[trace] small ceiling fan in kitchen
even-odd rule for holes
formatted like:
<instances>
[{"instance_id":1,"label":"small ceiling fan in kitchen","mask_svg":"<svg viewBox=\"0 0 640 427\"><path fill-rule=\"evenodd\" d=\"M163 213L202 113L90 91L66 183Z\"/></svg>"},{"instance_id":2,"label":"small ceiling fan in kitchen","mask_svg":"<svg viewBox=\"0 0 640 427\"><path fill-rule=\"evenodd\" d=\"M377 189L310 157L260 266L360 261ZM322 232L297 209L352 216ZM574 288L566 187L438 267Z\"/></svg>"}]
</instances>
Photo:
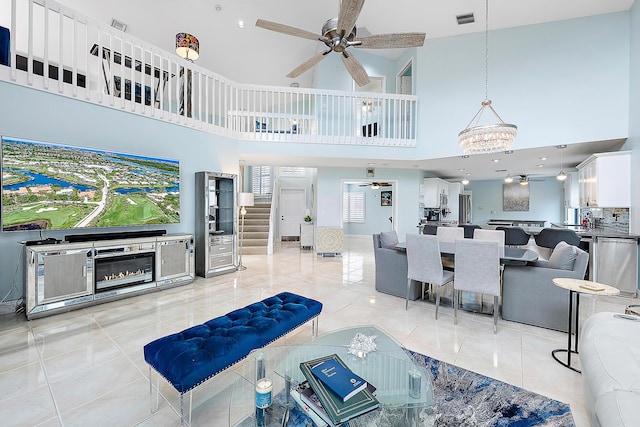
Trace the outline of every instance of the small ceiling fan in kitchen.
<instances>
[{"instance_id":1,"label":"small ceiling fan in kitchen","mask_svg":"<svg viewBox=\"0 0 640 427\"><path fill-rule=\"evenodd\" d=\"M536 181L544 181L544 179L533 179L529 178L533 175L522 174L524 175L517 175L515 176L519 177L516 182L517 182L521 185L525 186L528 185L529 182Z\"/></svg>"},{"instance_id":2,"label":"small ceiling fan in kitchen","mask_svg":"<svg viewBox=\"0 0 640 427\"><path fill-rule=\"evenodd\" d=\"M369 183L361 184L358 186L365 187L369 187L373 190L379 189L381 187L388 187L392 186L392 184L387 182L373 182Z\"/></svg>"},{"instance_id":3,"label":"small ceiling fan in kitchen","mask_svg":"<svg viewBox=\"0 0 640 427\"><path fill-rule=\"evenodd\" d=\"M315 33L287 25L260 19L256 23L257 27L297 37L320 41L326 45L327 50L317 53L290 72L287 77L295 78L313 67L332 52L339 53L348 72L359 86L366 86L370 81L369 76L362 65L351 52L350 48L382 49L416 47L423 46L426 34L417 32L409 33L399 33L381 34L357 37L356 32L356 22L364 5L365 0L341 0L338 17L329 19L324 23L320 34Z\"/></svg>"}]
</instances>

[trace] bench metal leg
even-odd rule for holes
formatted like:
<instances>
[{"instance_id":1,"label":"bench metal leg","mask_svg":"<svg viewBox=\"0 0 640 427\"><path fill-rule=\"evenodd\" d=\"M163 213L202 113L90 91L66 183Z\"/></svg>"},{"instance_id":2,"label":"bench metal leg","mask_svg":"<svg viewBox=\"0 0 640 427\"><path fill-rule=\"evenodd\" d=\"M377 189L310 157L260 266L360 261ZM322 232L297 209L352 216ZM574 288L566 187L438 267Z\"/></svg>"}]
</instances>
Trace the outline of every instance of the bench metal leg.
<instances>
[{"instance_id":1,"label":"bench metal leg","mask_svg":"<svg viewBox=\"0 0 640 427\"><path fill-rule=\"evenodd\" d=\"M191 425L192 405L192 391L189 391L188 412L188 422L185 418L184 405L184 393L180 393L180 408L181 426L185 425L189 426Z\"/></svg>"},{"instance_id":2,"label":"bench metal leg","mask_svg":"<svg viewBox=\"0 0 640 427\"><path fill-rule=\"evenodd\" d=\"M318 317L314 317L316 318L312 319L312 334L313 338L317 338L318 336Z\"/></svg>"},{"instance_id":3,"label":"bench metal leg","mask_svg":"<svg viewBox=\"0 0 640 427\"><path fill-rule=\"evenodd\" d=\"M149 381L150 403L150 407L151 413L157 412L159 405L159 375L156 375L156 385L155 387L156 391L155 404L154 406L153 391L153 370L149 364Z\"/></svg>"}]
</instances>

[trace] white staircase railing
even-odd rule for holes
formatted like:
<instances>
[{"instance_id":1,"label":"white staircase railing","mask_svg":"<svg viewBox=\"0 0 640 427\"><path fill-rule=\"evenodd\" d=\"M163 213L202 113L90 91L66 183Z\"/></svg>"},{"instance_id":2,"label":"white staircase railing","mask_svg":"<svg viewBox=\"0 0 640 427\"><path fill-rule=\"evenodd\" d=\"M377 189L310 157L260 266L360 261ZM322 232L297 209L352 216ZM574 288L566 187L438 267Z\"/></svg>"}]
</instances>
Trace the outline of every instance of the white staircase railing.
<instances>
[{"instance_id":1,"label":"white staircase railing","mask_svg":"<svg viewBox=\"0 0 640 427\"><path fill-rule=\"evenodd\" d=\"M0 25L10 29L10 63L0 67L0 80L62 95L238 139L310 143L351 144L414 147L416 143L417 96L246 85L239 84L141 40L78 13L52 0L0 0Z\"/></svg>"}]
</instances>

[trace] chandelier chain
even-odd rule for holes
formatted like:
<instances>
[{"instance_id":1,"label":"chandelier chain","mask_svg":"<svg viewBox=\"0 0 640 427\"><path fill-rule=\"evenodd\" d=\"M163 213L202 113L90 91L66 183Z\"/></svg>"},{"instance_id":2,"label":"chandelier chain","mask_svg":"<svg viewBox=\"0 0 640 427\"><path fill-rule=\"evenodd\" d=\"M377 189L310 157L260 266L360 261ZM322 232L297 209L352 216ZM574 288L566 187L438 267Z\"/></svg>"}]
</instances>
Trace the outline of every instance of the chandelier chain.
<instances>
[{"instance_id":1,"label":"chandelier chain","mask_svg":"<svg viewBox=\"0 0 640 427\"><path fill-rule=\"evenodd\" d=\"M488 12L489 6L489 0L486 0L485 9L485 100L488 100L488 71L489 53L489 49L488 45L489 45L488 27L489 11Z\"/></svg>"}]
</instances>

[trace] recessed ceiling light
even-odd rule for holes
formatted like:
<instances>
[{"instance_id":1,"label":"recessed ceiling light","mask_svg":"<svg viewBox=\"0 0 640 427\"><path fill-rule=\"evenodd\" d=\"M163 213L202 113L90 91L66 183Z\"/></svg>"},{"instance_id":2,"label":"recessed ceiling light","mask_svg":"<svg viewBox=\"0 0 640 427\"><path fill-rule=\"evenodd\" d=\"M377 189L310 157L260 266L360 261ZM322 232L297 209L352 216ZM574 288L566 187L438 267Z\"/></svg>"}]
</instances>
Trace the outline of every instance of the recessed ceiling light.
<instances>
[{"instance_id":1,"label":"recessed ceiling light","mask_svg":"<svg viewBox=\"0 0 640 427\"><path fill-rule=\"evenodd\" d=\"M547 160L547 157L542 156L544 157L539 157L539 159L543 161Z\"/></svg>"},{"instance_id":2,"label":"recessed ceiling light","mask_svg":"<svg viewBox=\"0 0 640 427\"><path fill-rule=\"evenodd\" d=\"M244 22L243 20L239 20L237 24L240 29L244 29L245 25L244 26Z\"/></svg>"},{"instance_id":3,"label":"recessed ceiling light","mask_svg":"<svg viewBox=\"0 0 640 427\"><path fill-rule=\"evenodd\" d=\"M220 4L216 4L218 5L215 5L215 9L218 13L219 12L222 10L222 6Z\"/></svg>"},{"instance_id":4,"label":"recessed ceiling light","mask_svg":"<svg viewBox=\"0 0 640 427\"><path fill-rule=\"evenodd\" d=\"M463 172L466 170L463 168L459 168L458 171Z\"/></svg>"},{"instance_id":5,"label":"recessed ceiling light","mask_svg":"<svg viewBox=\"0 0 640 427\"><path fill-rule=\"evenodd\" d=\"M497 158L493 158L495 159L492 159L492 162L496 163L500 161L501 160Z\"/></svg>"},{"instance_id":6,"label":"recessed ceiling light","mask_svg":"<svg viewBox=\"0 0 640 427\"><path fill-rule=\"evenodd\" d=\"M368 163L368 166L375 166L375 163Z\"/></svg>"},{"instance_id":7,"label":"recessed ceiling light","mask_svg":"<svg viewBox=\"0 0 640 427\"><path fill-rule=\"evenodd\" d=\"M536 165L539 169L540 168L544 167L544 164L538 164Z\"/></svg>"},{"instance_id":8,"label":"recessed ceiling light","mask_svg":"<svg viewBox=\"0 0 640 427\"><path fill-rule=\"evenodd\" d=\"M297 82L292 82L290 85L290 87L294 87L295 88L299 87L299 83Z\"/></svg>"}]
</instances>

